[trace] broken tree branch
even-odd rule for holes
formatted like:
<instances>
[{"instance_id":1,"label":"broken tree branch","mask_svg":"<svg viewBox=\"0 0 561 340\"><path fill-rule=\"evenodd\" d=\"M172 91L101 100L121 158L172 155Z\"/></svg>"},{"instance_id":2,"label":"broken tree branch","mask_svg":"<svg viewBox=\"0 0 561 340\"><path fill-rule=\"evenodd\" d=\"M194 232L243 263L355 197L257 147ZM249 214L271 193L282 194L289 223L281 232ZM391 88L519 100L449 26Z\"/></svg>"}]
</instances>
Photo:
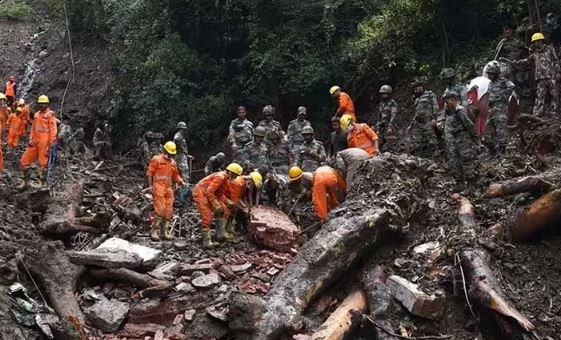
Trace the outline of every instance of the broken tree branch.
<instances>
[{"instance_id":1,"label":"broken tree branch","mask_svg":"<svg viewBox=\"0 0 561 340\"><path fill-rule=\"evenodd\" d=\"M514 179L498 183L491 183L483 195L486 198L494 198L501 197L523 193L531 193L535 194L545 192L549 190L553 187L553 184L537 176L529 176L518 179Z\"/></svg>"},{"instance_id":2,"label":"broken tree branch","mask_svg":"<svg viewBox=\"0 0 561 340\"><path fill-rule=\"evenodd\" d=\"M561 217L561 189L557 189L542 196L527 207L520 209L515 213L512 216L506 224L511 236L512 240L517 241L523 241L536 232L542 230L558 221Z\"/></svg>"}]
</instances>

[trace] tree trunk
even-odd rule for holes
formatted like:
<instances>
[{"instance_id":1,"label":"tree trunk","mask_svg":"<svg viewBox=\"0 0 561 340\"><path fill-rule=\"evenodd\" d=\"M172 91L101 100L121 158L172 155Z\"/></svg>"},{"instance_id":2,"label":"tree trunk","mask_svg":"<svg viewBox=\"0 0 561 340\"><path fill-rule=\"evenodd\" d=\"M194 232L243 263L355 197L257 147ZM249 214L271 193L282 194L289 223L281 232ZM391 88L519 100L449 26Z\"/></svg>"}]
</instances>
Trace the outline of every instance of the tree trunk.
<instances>
[{"instance_id":1,"label":"tree trunk","mask_svg":"<svg viewBox=\"0 0 561 340\"><path fill-rule=\"evenodd\" d=\"M352 329L353 324L352 321L352 316L351 312L355 311L358 312L365 312L367 307L367 300L366 293L362 290L356 290L348 296L343 301L322 325L319 330L312 335L312 340L342 340L346 334L348 334Z\"/></svg>"},{"instance_id":2,"label":"tree trunk","mask_svg":"<svg viewBox=\"0 0 561 340\"><path fill-rule=\"evenodd\" d=\"M507 228L509 229L512 240L517 241L523 241L536 232L541 230L557 222L561 219L561 189L557 189L546 194L541 197L528 206L518 210L517 212L513 214L506 224Z\"/></svg>"},{"instance_id":3,"label":"tree trunk","mask_svg":"<svg viewBox=\"0 0 561 340\"><path fill-rule=\"evenodd\" d=\"M492 310L499 314L516 320L521 327L526 331L530 331L534 329L534 325L525 317L512 306L508 303L500 287L490 264L490 256L488 252L478 247L475 241L476 230L475 215L473 206L467 198L460 196L456 196L459 206L459 219L461 227L467 235L473 235L473 240L465 239L472 242L472 247L461 251L459 254L462 266L466 269L466 284L469 288L468 294L470 298L481 306Z\"/></svg>"},{"instance_id":4,"label":"tree trunk","mask_svg":"<svg viewBox=\"0 0 561 340\"><path fill-rule=\"evenodd\" d=\"M510 180L498 183L492 183L483 195L486 198L493 198L514 195L521 193L527 193L538 194L550 190L553 184L537 176L528 176L522 178Z\"/></svg>"},{"instance_id":5,"label":"tree trunk","mask_svg":"<svg viewBox=\"0 0 561 340\"><path fill-rule=\"evenodd\" d=\"M352 218L342 217L329 220L315 236L315 237L306 243L294 260L277 278L272 288L265 298L265 311L259 321L255 326L254 340L277 339L286 331L293 328L303 312L312 300L316 297L331 283L342 275L377 239L379 235L388 225L390 216L387 210L370 210L364 215Z\"/></svg>"},{"instance_id":6,"label":"tree trunk","mask_svg":"<svg viewBox=\"0 0 561 340\"><path fill-rule=\"evenodd\" d=\"M106 213L102 213L89 217L78 217L80 210L80 205L83 198L84 184L84 180L78 180L68 185L63 192L59 193L55 198L49 201L44 218L43 222L39 224L39 229L43 235L50 236L58 236L58 237L84 232L99 234L104 233L109 225L110 214Z\"/></svg>"}]
</instances>

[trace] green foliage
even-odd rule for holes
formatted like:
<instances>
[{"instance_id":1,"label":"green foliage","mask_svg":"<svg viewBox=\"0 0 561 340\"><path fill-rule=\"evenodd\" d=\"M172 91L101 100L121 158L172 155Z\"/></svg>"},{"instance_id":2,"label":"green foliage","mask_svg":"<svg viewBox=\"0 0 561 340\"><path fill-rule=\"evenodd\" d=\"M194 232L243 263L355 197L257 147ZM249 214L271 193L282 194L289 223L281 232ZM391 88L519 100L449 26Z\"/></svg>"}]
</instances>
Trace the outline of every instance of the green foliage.
<instances>
[{"instance_id":1,"label":"green foliage","mask_svg":"<svg viewBox=\"0 0 561 340\"><path fill-rule=\"evenodd\" d=\"M1 15L9 20L18 21L23 21L29 18L33 14L33 10L31 6L29 6L26 2L22 1L16 1L12 2L9 2L3 6L5 7Z\"/></svg>"}]
</instances>

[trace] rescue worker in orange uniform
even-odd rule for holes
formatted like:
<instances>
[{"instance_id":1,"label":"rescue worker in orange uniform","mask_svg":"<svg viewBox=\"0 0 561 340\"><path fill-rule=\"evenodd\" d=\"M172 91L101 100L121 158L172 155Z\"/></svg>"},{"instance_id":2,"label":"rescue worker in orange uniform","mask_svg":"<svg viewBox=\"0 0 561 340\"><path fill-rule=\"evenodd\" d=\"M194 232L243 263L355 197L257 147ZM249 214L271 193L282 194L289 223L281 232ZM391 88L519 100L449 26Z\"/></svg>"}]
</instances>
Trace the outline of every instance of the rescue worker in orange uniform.
<instances>
[{"instance_id":1,"label":"rescue worker in orange uniform","mask_svg":"<svg viewBox=\"0 0 561 340\"><path fill-rule=\"evenodd\" d=\"M0 93L0 132L4 132L3 131L7 126L7 120L9 115L11 111L10 108L7 103L7 99L4 93Z\"/></svg>"},{"instance_id":2,"label":"rescue worker in orange uniform","mask_svg":"<svg viewBox=\"0 0 561 340\"><path fill-rule=\"evenodd\" d=\"M321 166L314 172L311 183L312 199L316 215L321 222L324 222L329 211L335 208L339 205L339 200L338 195L343 195L346 191L346 185L345 181L339 173L334 169L328 166ZM294 183L292 184L302 181L305 173L299 167L292 167L289 171L289 182ZM302 185L310 185L304 183Z\"/></svg>"},{"instance_id":3,"label":"rescue worker in orange uniform","mask_svg":"<svg viewBox=\"0 0 561 340\"><path fill-rule=\"evenodd\" d=\"M234 211L231 211L225 229L228 238L232 239L236 239L236 236L234 228L234 220L239 216L247 215L251 206L257 204L256 200L254 200L256 192L262 188L263 184L263 177L259 172L255 171L246 176L238 176L235 180L227 182L227 187L225 197L229 198L235 205Z\"/></svg>"},{"instance_id":4,"label":"rescue worker in orange uniform","mask_svg":"<svg viewBox=\"0 0 561 340\"><path fill-rule=\"evenodd\" d=\"M341 88L338 86L332 86L329 91L332 97L337 98L339 106L335 114L335 116L343 118L348 122L349 118L352 123L357 122L354 104L350 96L346 93L341 91Z\"/></svg>"},{"instance_id":5,"label":"rescue worker in orange uniform","mask_svg":"<svg viewBox=\"0 0 561 340\"><path fill-rule=\"evenodd\" d=\"M150 236L153 241L160 241L161 226L163 222L163 238L167 240L174 239L171 230L171 221L173 217L173 210L174 194L172 181L183 186L186 185L179 173L176 162L173 158L177 152L177 148L174 142L169 141L163 145L162 153L153 157L150 162L146 173L150 187L152 188L153 202L155 213Z\"/></svg>"},{"instance_id":6,"label":"rescue worker in orange uniform","mask_svg":"<svg viewBox=\"0 0 561 340\"><path fill-rule=\"evenodd\" d=\"M14 76L10 76L6 84L4 89L4 93L6 97L8 106L13 107L17 94L17 88L16 77Z\"/></svg>"},{"instance_id":7,"label":"rescue worker in orange uniform","mask_svg":"<svg viewBox=\"0 0 561 340\"><path fill-rule=\"evenodd\" d=\"M20 99L17 106L20 111L19 118L20 116L20 128L19 133L20 137L25 135L27 131L27 126L30 119L30 109L28 104L26 104L24 99Z\"/></svg>"},{"instance_id":8,"label":"rescue worker in orange uniform","mask_svg":"<svg viewBox=\"0 0 561 340\"><path fill-rule=\"evenodd\" d=\"M243 170L242 166L236 163L230 163L226 168L226 170L213 173L207 176L198 182L193 191L193 198L201 216L201 226L203 247L207 249L216 247L218 244L212 240L211 233L211 225L215 217L218 223L216 233L217 240L222 241L226 240L232 236L227 234L225 229L228 218L230 214L230 209L234 207L235 203L229 198L226 195L228 184L237 177L243 175Z\"/></svg>"},{"instance_id":9,"label":"rescue worker in orange uniform","mask_svg":"<svg viewBox=\"0 0 561 340\"><path fill-rule=\"evenodd\" d=\"M35 114L32 124L28 146L20 159L21 173L21 183L18 188L23 189L27 186L29 175L29 167L34 161L38 160L39 164L39 187L42 187L44 182L48 163L50 148L56 142L58 131L55 113L50 108L50 102L48 96L40 95L37 101L39 109Z\"/></svg>"},{"instance_id":10,"label":"rescue worker in orange uniform","mask_svg":"<svg viewBox=\"0 0 561 340\"><path fill-rule=\"evenodd\" d=\"M21 122L20 115L21 108L18 108L15 113L11 113L8 118L7 123L9 127L8 137L7 141L7 145L15 149L19 145L20 127Z\"/></svg>"},{"instance_id":11,"label":"rescue worker in orange uniform","mask_svg":"<svg viewBox=\"0 0 561 340\"><path fill-rule=\"evenodd\" d=\"M367 152L371 156L375 156L379 153L378 138L377 134L366 124L364 123L350 123L348 127L348 131L347 140L349 148L358 148L362 149Z\"/></svg>"}]
</instances>

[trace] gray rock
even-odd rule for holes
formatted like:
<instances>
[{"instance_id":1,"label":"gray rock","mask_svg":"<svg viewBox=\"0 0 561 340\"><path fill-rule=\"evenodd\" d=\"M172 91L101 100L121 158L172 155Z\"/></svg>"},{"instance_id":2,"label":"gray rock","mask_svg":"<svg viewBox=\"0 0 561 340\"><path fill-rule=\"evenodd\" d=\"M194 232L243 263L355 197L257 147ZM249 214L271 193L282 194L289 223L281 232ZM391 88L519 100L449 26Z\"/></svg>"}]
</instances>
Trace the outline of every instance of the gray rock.
<instances>
[{"instance_id":1,"label":"gray rock","mask_svg":"<svg viewBox=\"0 0 561 340\"><path fill-rule=\"evenodd\" d=\"M90 324L99 329L105 332L113 332L117 331L125 319L129 311L129 304L115 300L101 300L85 310L85 314Z\"/></svg>"},{"instance_id":2,"label":"gray rock","mask_svg":"<svg viewBox=\"0 0 561 340\"><path fill-rule=\"evenodd\" d=\"M135 254L124 251L125 250L104 248L105 249L95 249L88 251L68 251L67 254L72 262L76 264L93 265L108 268L136 268L142 265L143 261L141 257Z\"/></svg>"},{"instance_id":3,"label":"gray rock","mask_svg":"<svg viewBox=\"0 0 561 340\"><path fill-rule=\"evenodd\" d=\"M215 285L221 282L220 276L219 275L215 273L211 273L206 275L200 276L192 280L192 285L198 288L207 288Z\"/></svg>"},{"instance_id":4,"label":"gray rock","mask_svg":"<svg viewBox=\"0 0 561 340\"><path fill-rule=\"evenodd\" d=\"M188 283L183 282L174 287L176 290L183 293L191 293L196 291L196 290L192 285Z\"/></svg>"}]
</instances>

